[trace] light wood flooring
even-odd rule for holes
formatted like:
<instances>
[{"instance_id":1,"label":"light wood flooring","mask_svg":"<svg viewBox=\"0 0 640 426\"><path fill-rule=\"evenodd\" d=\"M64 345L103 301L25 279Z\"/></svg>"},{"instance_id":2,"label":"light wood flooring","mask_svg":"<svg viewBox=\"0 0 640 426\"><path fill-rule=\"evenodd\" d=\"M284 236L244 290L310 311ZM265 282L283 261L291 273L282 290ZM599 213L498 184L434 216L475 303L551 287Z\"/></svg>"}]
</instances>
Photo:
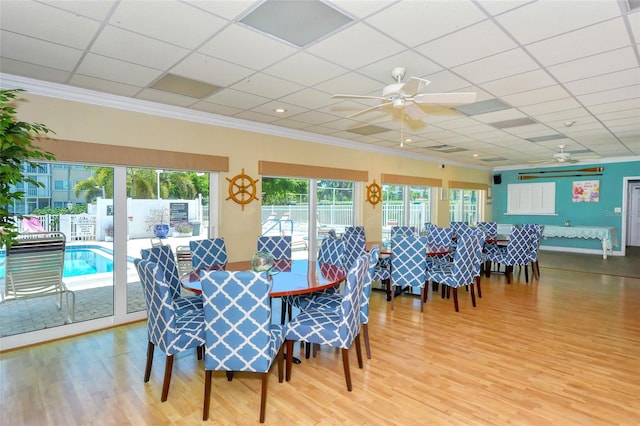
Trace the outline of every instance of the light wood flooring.
<instances>
[{"instance_id":1,"label":"light wood flooring","mask_svg":"<svg viewBox=\"0 0 640 426\"><path fill-rule=\"evenodd\" d=\"M353 348L351 352L353 391L347 393L339 351L323 347L318 356L294 366L291 382L278 383L275 364L270 375L265 424L278 425L507 425L640 425L640 279L546 268L542 264L540 281L525 284L523 274L509 286L501 274L482 279L483 297L473 309L468 292L460 291L460 313L454 312L453 301L431 295L422 314L416 296L399 296L393 313L382 292L373 292L370 326L372 360L365 359L363 370L358 369ZM142 383L146 350L146 326L143 322L0 354L0 425L129 425L202 424L203 367L193 350L176 356L168 401L160 403L164 357L157 350L150 382ZM210 424L258 424L260 379L254 375L239 373L228 383L223 373L215 373L213 379Z\"/></svg>"}]
</instances>

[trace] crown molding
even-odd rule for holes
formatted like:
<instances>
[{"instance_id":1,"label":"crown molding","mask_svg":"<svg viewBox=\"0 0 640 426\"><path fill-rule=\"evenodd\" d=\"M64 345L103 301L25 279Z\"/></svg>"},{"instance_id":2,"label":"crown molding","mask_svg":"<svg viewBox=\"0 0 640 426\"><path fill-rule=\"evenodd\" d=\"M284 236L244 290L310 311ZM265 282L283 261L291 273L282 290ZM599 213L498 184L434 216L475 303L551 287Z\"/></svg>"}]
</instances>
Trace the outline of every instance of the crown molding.
<instances>
[{"instance_id":1,"label":"crown molding","mask_svg":"<svg viewBox=\"0 0 640 426\"><path fill-rule=\"evenodd\" d=\"M452 161L446 161L440 158L412 152L402 152L387 148L287 128L244 120L186 108L105 93L73 86L22 77L0 73L0 87L7 89L21 88L32 94L105 107L209 125L299 140L327 145L412 159L482 170L491 170L491 167L470 164Z\"/></svg>"}]
</instances>

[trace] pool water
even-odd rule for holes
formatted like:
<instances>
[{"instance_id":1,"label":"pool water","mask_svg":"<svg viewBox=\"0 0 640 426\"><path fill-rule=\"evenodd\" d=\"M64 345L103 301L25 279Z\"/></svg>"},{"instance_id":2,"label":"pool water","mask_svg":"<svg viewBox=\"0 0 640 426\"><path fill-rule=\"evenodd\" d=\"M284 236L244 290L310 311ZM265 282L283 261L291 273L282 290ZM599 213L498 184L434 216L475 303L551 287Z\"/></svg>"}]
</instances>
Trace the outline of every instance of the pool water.
<instances>
[{"instance_id":1,"label":"pool water","mask_svg":"<svg viewBox=\"0 0 640 426\"><path fill-rule=\"evenodd\" d=\"M105 251L102 255L99 249L95 249L79 246L81 247L67 247L65 253L65 257L63 275L65 278L102 273L109 273L113 271L113 260L109 257L105 256L108 250L100 249ZM4 257L4 252L0 256L0 277L4 277L5 270L4 269L5 262Z\"/></svg>"}]
</instances>

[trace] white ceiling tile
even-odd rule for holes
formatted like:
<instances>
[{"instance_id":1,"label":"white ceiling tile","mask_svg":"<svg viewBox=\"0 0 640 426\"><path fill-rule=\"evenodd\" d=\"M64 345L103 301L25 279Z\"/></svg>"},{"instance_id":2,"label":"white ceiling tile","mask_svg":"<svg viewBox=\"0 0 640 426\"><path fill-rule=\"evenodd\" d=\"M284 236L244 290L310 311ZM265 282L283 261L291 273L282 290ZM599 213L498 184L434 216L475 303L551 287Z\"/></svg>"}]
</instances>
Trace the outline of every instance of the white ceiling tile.
<instances>
[{"instance_id":1,"label":"white ceiling tile","mask_svg":"<svg viewBox=\"0 0 640 426\"><path fill-rule=\"evenodd\" d=\"M381 93L382 86L396 82L391 76L393 68L400 67L404 67L406 71L406 75L403 81L407 81L411 76L424 78L424 76L440 71L442 67L414 52L409 50L406 50L399 53L377 61L364 67L358 69L358 73L368 76L381 82L378 89Z\"/></svg>"},{"instance_id":2,"label":"white ceiling tile","mask_svg":"<svg viewBox=\"0 0 640 426\"><path fill-rule=\"evenodd\" d=\"M520 49L514 49L496 55L453 68L453 71L468 79L476 84L478 84L537 69L540 67L525 53Z\"/></svg>"},{"instance_id":3,"label":"white ceiling tile","mask_svg":"<svg viewBox=\"0 0 640 426\"><path fill-rule=\"evenodd\" d=\"M555 80L545 71L541 69L537 69L535 70L489 82L482 84L481 87L482 88L495 96L501 97L507 95L525 92L536 89L549 86L556 84Z\"/></svg>"},{"instance_id":4,"label":"white ceiling tile","mask_svg":"<svg viewBox=\"0 0 640 426\"><path fill-rule=\"evenodd\" d=\"M9 3L2 1L0 5L0 27L5 30L26 35L51 42L81 49L86 48L100 27L100 23L96 21L40 3L31 1L14 1ZM73 27L73 31L67 30Z\"/></svg>"},{"instance_id":5,"label":"white ceiling tile","mask_svg":"<svg viewBox=\"0 0 640 426\"><path fill-rule=\"evenodd\" d=\"M275 121L279 118L268 114L262 114L252 110L250 111L242 111L233 117L245 120L257 122L270 123Z\"/></svg>"},{"instance_id":6,"label":"white ceiling tile","mask_svg":"<svg viewBox=\"0 0 640 426\"><path fill-rule=\"evenodd\" d=\"M74 86L113 94L123 96L134 97L140 90L141 88L120 83L78 74L74 74L68 83Z\"/></svg>"},{"instance_id":7,"label":"white ceiling tile","mask_svg":"<svg viewBox=\"0 0 640 426\"><path fill-rule=\"evenodd\" d=\"M595 114L609 113L613 113L619 111L623 111L631 109L638 108L638 99L628 99L626 100L611 102L603 104L595 105L589 107L589 111Z\"/></svg>"},{"instance_id":8,"label":"white ceiling tile","mask_svg":"<svg viewBox=\"0 0 640 426\"><path fill-rule=\"evenodd\" d=\"M504 110L491 112L482 114L474 115L473 118L483 123L491 123L527 117L525 116L527 115L514 108Z\"/></svg>"},{"instance_id":9,"label":"white ceiling tile","mask_svg":"<svg viewBox=\"0 0 640 426\"><path fill-rule=\"evenodd\" d=\"M478 3L489 12L493 16L501 14L521 6L532 1L533 0L503 0L499 1L493 0L477 0L477 4Z\"/></svg>"},{"instance_id":10,"label":"white ceiling tile","mask_svg":"<svg viewBox=\"0 0 640 426\"><path fill-rule=\"evenodd\" d=\"M391 40L368 26L360 23L352 25L345 29L327 38L308 48L308 52L319 57L337 64L351 68L357 68L374 62L404 50L404 47L400 44Z\"/></svg>"},{"instance_id":11,"label":"white ceiling tile","mask_svg":"<svg viewBox=\"0 0 640 426\"><path fill-rule=\"evenodd\" d=\"M416 47L416 50L438 63L446 67L452 67L515 48L517 45L492 22L488 21L484 21L443 37Z\"/></svg>"},{"instance_id":12,"label":"white ceiling tile","mask_svg":"<svg viewBox=\"0 0 640 426\"><path fill-rule=\"evenodd\" d=\"M162 73L157 70L145 67L89 53L82 61L78 68L77 72L85 75L102 79L140 87L146 86L159 77Z\"/></svg>"},{"instance_id":13,"label":"white ceiling tile","mask_svg":"<svg viewBox=\"0 0 640 426\"><path fill-rule=\"evenodd\" d=\"M579 95L614 89L627 86L640 85L640 68L637 67L626 70L612 73L606 75L589 78L566 83L565 86L572 94Z\"/></svg>"},{"instance_id":14,"label":"white ceiling tile","mask_svg":"<svg viewBox=\"0 0 640 426\"><path fill-rule=\"evenodd\" d=\"M431 82L427 89L427 93L445 93L453 91L461 90L469 85L470 82L447 70L443 70L426 76L425 78Z\"/></svg>"},{"instance_id":15,"label":"white ceiling tile","mask_svg":"<svg viewBox=\"0 0 640 426\"><path fill-rule=\"evenodd\" d=\"M231 88L249 93L260 93L261 96L277 99L303 89L303 86L263 73L256 73L230 86Z\"/></svg>"},{"instance_id":16,"label":"white ceiling tile","mask_svg":"<svg viewBox=\"0 0 640 426\"><path fill-rule=\"evenodd\" d=\"M622 19L617 18L579 30L528 45L526 49L545 66L549 66L600 53L625 47L630 45L630 40ZM584 2L588 3L600 3L598 2Z\"/></svg>"},{"instance_id":17,"label":"white ceiling tile","mask_svg":"<svg viewBox=\"0 0 640 426\"><path fill-rule=\"evenodd\" d=\"M151 8L147 2L134 0L126 0L119 3L109 22L112 25L135 32L160 40L172 43L185 48L195 48L227 24L227 21L184 3L176 1L160 1L154 2Z\"/></svg>"},{"instance_id":18,"label":"white ceiling tile","mask_svg":"<svg viewBox=\"0 0 640 426\"><path fill-rule=\"evenodd\" d=\"M244 109L250 109L266 103L270 101L270 99L263 97L231 89L223 89L213 94L205 99L206 102L215 103L222 105L228 105L235 108Z\"/></svg>"},{"instance_id":19,"label":"white ceiling tile","mask_svg":"<svg viewBox=\"0 0 640 426\"><path fill-rule=\"evenodd\" d=\"M470 2L430 1L407 1L396 3L380 13L367 18L366 22L391 35L395 39L402 43L412 47L465 27L487 18L477 7Z\"/></svg>"},{"instance_id":20,"label":"white ceiling tile","mask_svg":"<svg viewBox=\"0 0 640 426\"><path fill-rule=\"evenodd\" d=\"M252 70L214 58L204 55L196 53L189 56L176 65L170 73L222 87L229 86L250 76L253 72Z\"/></svg>"},{"instance_id":21,"label":"white ceiling tile","mask_svg":"<svg viewBox=\"0 0 640 426\"><path fill-rule=\"evenodd\" d=\"M305 86L309 86L323 82L346 72L346 69L306 53L299 53L287 58L278 63L265 69L264 72L268 73L277 77L286 79Z\"/></svg>"},{"instance_id":22,"label":"white ceiling tile","mask_svg":"<svg viewBox=\"0 0 640 426\"><path fill-rule=\"evenodd\" d=\"M91 51L93 53L157 69L165 69L172 66L183 57L187 55L189 51L185 49L128 31L113 27L107 27L100 34L92 46Z\"/></svg>"},{"instance_id":23,"label":"white ceiling tile","mask_svg":"<svg viewBox=\"0 0 640 426\"><path fill-rule=\"evenodd\" d=\"M615 1L554 1L545 0L532 2L524 6L501 15L496 19L523 44L527 44L539 40L565 33L609 19L620 16L620 9ZM530 24L535 21L535 25Z\"/></svg>"},{"instance_id":24,"label":"white ceiling tile","mask_svg":"<svg viewBox=\"0 0 640 426\"><path fill-rule=\"evenodd\" d=\"M238 19L246 14L253 7L258 3L254 0L236 0L222 1L200 0L181 0L199 8L209 11L209 12L225 19L232 20Z\"/></svg>"},{"instance_id":25,"label":"white ceiling tile","mask_svg":"<svg viewBox=\"0 0 640 426\"><path fill-rule=\"evenodd\" d=\"M567 98L565 99L556 100L538 104L521 107L519 108L525 113L534 116L538 114L551 112L552 111L562 111L577 108L581 106L575 99L571 98Z\"/></svg>"},{"instance_id":26,"label":"white ceiling tile","mask_svg":"<svg viewBox=\"0 0 640 426\"><path fill-rule=\"evenodd\" d=\"M336 94L377 95L381 95L383 84L376 80L370 78L359 73L352 72L338 76L315 86L318 89L327 93Z\"/></svg>"},{"instance_id":27,"label":"white ceiling tile","mask_svg":"<svg viewBox=\"0 0 640 426\"><path fill-rule=\"evenodd\" d=\"M632 68L638 66L638 62L631 47L624 48L615 50L560 64L552 66L547 69L561 82L567 82L617 71Z\"/></svg>"},{"instance_id":28,"label":"white ceiling tile","mask_svg":"<svg viewBox=\"0 0 640 426\"><path fill-rule=\"evenodd\" d=\"M73 13L79 15L102 21L102 20L106 18L116 2L115 0L87 1L66 1L54 0L46 1L40 0L39 2L53 6L59 9L62 9Z\"/></svg>"},{"instance_id":29,"label":"white ceiling tile","mask_svg":"<svg viewBox=\"0 0 640 426\"><path fill-rule=\"evenodd\" d=\"M630 13L627 17L629 21L631 30L632 30L633 36L636 43L640 43L640 10L634 13Z\"/></svg>"},{"instance_id":30,"label":"white ceiling tile","mask_svg":"<svg viewBox=\"0 0 640 426\"><path fill-rule=\"evenodd\" d=\"M559 121L563 121L580 119L584 117L593 117L586 109L582 108L576 108L574 109L569 109L561 111L555 111L550 113L544 114L540 114L536 115L536 119L541 122L549 124Z\"/></svg>"},{"instance_id":31,"label":"white ceiling tile","mask_svg":"<svg viewBox=\"0 0 640 426\"><path fill-rule=\"evenodd\" d=\"M58 83L65 83L68 81L71 74L70 72L58 70L33 64L30 64L6 58L0 58L0 72L13 75L19 75L25 77L44 81L48 81Z\"/></svg>"},{"instance_id":32,"label":"white ceiling tile","mask_svg":"<svg viewBox=\"0 0 640 426\"><path fill-rule=\"evenodd\" d=\"M302 106L306 106L306 109L322 109L337 102L337 100L330 97L327 93L312 89L304 89L302 90L283 97L280 100L296 105Z\"/></svg>"},{"instance_id":33,"label":"white ceiling tile","mask_svg":"<svg viewBox=\"0 0 640 426\"><path fill-rule=\"evenodd\" d=\"M200 51L211 56L221 58L227 61L249 68L256 70L262 69L275 63L296 52L294 48L289 45L266 36L259 32L235 24L226 28L222 31L214 38L202 46ZM242 46L241 50L237 46Z\"/></svg>"},{"instance_id":34,"label":"white ceiling tile","mask_svg":"<svg viewBox=\"0 0 640 426\"><path fill-rule=\"evenodd\" d=\"M552 86L511 95L504 96L501 98L511 105L518 107L567 98L571 95L560 85L554 85Z\"/></svg>"},{"instance_id":35,"label":"white ceiling tile","mask_svg":"<svg viewBox=\"0 0 640 426\"><path fill-rule=\"evenodd\" d=\"M83 54L81 50L43 41L13 33L5 31L0 31L0 53L3 59L12 59L17 61L30 62L36 65L53 68L63 71L72 71L77 65Z\"/></svg>"},{"instance_id":36,"label":"white ceiling tile","mask_svg":"<svg viewBox=\"0 0 640 426\"><path fill-rule=\"evenodd\" d=\"M222 105L208 102L204 101L201 101L194 104L191 108L200 111L207 112L220 115L229 116L233 116L238 113L242 112L242 109L236 108L226 105Z\"/></svg>"},{"instance_id":37,"label":"white ceiling tile","mask_svg":"<svg viewBox=\"0 0 640 426\"><path fill-rule=\"evenodd\" d=\"M622 110L611 113L602 113L598 115L600 119L606 122L607 120L619 118L623 118L636 117L640 118L640 105L636 108L631 108L626 110Z\"/></svg>"},{"instance_id":38,"label":"white ceiling tile","mask_svg":"<svg viewBox=\"0 0 640 426\"><path fill-rule=\"evenodd\" d=\"M300 121L311 124L315 124L317 125L336 120L338 117L324 113L314 111L311 111L300 114L298 114L290 118Z\"/></svg>"},{"instance_id":39,"label":"white ceiling tile","mask_svg":"<svg viewBox=\"0 0 640 426\"><path fill-rule=\"evenodd\" d=\"M640 105L640 85L636 85L622 88L608 90L600 92L583 95L576 97L586 106L602 104L624 100L631 100L635 99L638 105Z\"/></svg>"},{"instance_id":40,"label":"white ceiling tile","mask_svg":"<svg viewBox=\"0 0 640 426\"><path fill-rule=\"evenodd\" d=\"M355 18L364 18L382 9L383 9L397 0L370 0L366 1L356 0L332 0L331 4L344 11Z\"/></svg>"},{"instance_id":41,"label":"white ceiling tile","mask_svg":"<svg viewBox=\"0 0 640 426\"><path fill-rule=\"evenodd\" d=\"M135 96L136 98L155 102L159 102L171 105L186 107L196 102L196 99L189 97L168 92L151 89L145 89Z\"/></svg>"}]
</instances>

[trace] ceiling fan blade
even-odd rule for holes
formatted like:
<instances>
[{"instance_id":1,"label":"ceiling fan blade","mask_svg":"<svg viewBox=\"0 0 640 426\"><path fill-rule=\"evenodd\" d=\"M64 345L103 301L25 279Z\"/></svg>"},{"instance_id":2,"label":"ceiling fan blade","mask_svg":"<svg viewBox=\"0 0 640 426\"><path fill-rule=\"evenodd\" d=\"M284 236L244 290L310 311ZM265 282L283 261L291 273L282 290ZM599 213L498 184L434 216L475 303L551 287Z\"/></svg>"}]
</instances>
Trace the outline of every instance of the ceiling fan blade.
<instances>
[{"instance_id":1,"label":"ceiling fan blade","mask_svg":"<svg viewBox=\"0 0 640 426\"><path fill-rule=\"evenodd\" d=\"M393 104L392 103L391 101L389 102L381 103L381 104L371 107L365 109L349 115L345 118L352 118L359 115L372 111L376 109L385 107Z\"/></svg>"},{"instance_id":2,"label":"ceiling fan blade","mask_svg":"<svg viewBox=\"0 0 640 426\"><path fill-rule=\"evenodd\" d=\"M431 82L427 80L415 77L411 77L409 80L400 87L399 92L409 97L411 97L423 91Z\"/></svg>"},{"instance_id":3,"label":"ceiling fan blade","mask_svg":"<svg viewBox=\"0 0 640 426\"><path fill-rule=\"evenodd\" d=\"M477 95L475 92L460 92L458 93L432 93L422 94L416 95L412 100L417 103L440 104L463 104L475 102Z\"/></svg>"},{"instance_id":4,"label":"ceiling fan blade","mask_svg":"<svg viewBox=\"0 0 640 426\"><path fill-rule=\"evenodd\" d=\"M340 94L336 94L331 96L333 97L331 98L351 99L386 99L386 98L379 96L358 95Z\"/></svg>"},{"instance_id":5,"label":"ceiling fan blade","mask_svg":"<svg viewBox=\"0 0 640 426\"><path fill-rule=\"evenodd\" d=\"M417 105L413 103L409 103L408 105L407 103L403 109L403 112L412 119L418 121L424 119L426 116L425 112L418 106Z\"/></svg>"}]
</instances>

